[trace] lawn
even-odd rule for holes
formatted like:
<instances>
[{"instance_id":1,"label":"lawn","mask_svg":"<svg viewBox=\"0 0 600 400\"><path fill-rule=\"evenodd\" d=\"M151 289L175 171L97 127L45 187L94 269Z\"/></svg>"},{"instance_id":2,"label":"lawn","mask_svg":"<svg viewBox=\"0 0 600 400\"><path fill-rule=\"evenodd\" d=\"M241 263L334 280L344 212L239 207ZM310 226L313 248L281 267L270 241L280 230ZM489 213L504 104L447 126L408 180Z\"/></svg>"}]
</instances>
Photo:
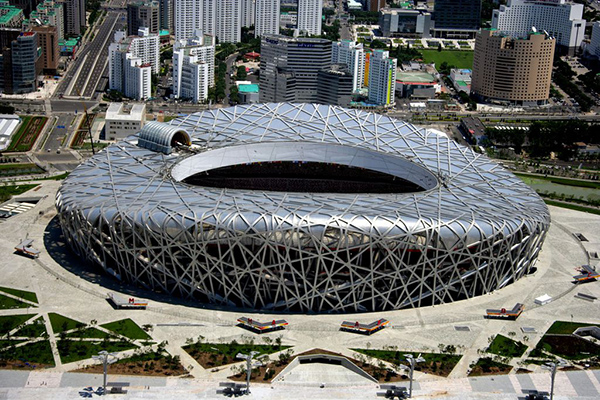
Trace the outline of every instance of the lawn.
<instances>
[{"instance_id":1,"label":"lawn","mask_svg":"<svg viewBox=\"0 0 600 400\"><path fill-rule=\"evenodd\" d=\"M57 347L63 363L69 363L91 358L93 355L97 355L100 351L104 350L108 352L118 352L136 348L135 344L125 341L120 341L116 342L110 341L100 341L96 342L88 341L79 341L66 339L57 341Z\"/></svg>"},{"instance_id":2,"label":"lawn","mask_svg":"<svg viewBox=\"0 0 600 400\"><path fill-rule=\"evenodd\" d=\"M420 50L423 56L424 63L435 63L438 69L445 60L450 65L459 68L471 69L473 65L473 51L466 51L444 50L440 52L437 50Z\"/></svg>"},{"instance_id":3,"label":"lawn","mask_svg":"<svg viewBox=\"0 0 600 400\"><path fill-rule=\"evenodd\" d=\"M26 340L0 340L0 351L3 349L12 345L15 345L23 342ZM0 358L1 360L1 355Z\"/></svg>"},{"instance_id":4,"label":"lawn","mask_svg":"<svg viewBox=\"0 0 600 400\"><path fill-rule=\"evenodd\" d=\"M567 359L576 360L580 360L600 356L600 346L596 344L575 335L544 335L535 348Z\"/></svg>"},{"instance_id":5,"label":"lawn","mask_svg":"<svg viewBox=\"0 0 600 400\"><path fill-rule=\"evenodd\" d=\"M23 315L0 316L0 335L5 335L13 329L35 316L35 314L21 314Z\"/></svg>"},{"instance_id":6,"label":"lawn","mask_svg":"<svg viewBox=\"0 0 600 400\"><path fill-rule=\"evenodd\" d=\"M581 327L594 326L599 326L598 324L590 323L573 322L561 321L555 321L550 328L546 331L545 335L552 334L571 334L577 329Z\"/></svg>"},{"instance_id":7,"label":"lawn","mask_svg":"<svg viewBox=\"0 0 600 400\"><path fill-rule=\"evenodd\" d=\"M512 366L493 361L490 357L485 357L477 360L477 362L470 364L471 370L468 376L494 375L507 374L512 370Z\"/></svg>"},{"instance_id":8,"label":"lawn","mask_svg":"<svg viewBox=\"0 0 600 400\"><path fill-rule=\"evenodd\" d=\"M88 328L74 331L66 335L66 337L71 338L95 338L102 339L110 337L109 334L99 330L95 328Z\"/></svg>"},{"instance_id":9,"label":"lawn","mask_svg":"<svg viewBox=\"0 0 600 400\"><path fill-rule=\"evenodd\" d=\"M38 186L37 184L20 184L22 185L0 186L0 203L10 199L13 196L21 194L25 192Z\"/></svg>"},{"instance_id":10,"label":"lawn","mask_svg":"<svg viewBox=\"0 0 600 400\"><path fill-rule=\"evenodd\" d=\"M76 320L74 320L66 317L56 313L49 313L48 316L49 316L52 328L55 333L59 333L61 332L84 327L86 325Z\"/></svg>"},{"instance_id":11,"label":"lawn","mask_svg":"<svg viewBox=\"0 0 600 400\"><path fill-rule=\"evenodd\" d=\"M564 208L582 212L592 213L593 214L600 215L600 210L595 208L587 207L575 204L556 201L551 200L543 198L544 202L549 205Z\"/></svg>"},{"instance_id":12,"label":"lawn","mask_svg":"<svg viewBox=\"0 0 600 400\"><path fill-rule=\"evenodd\" d=\"M30 305L6 296L1 294L0 295L0 309L7 309L24 308L33 307Z\"/></svg>"},{"instance_id":13,"label":"lawn","mask_svg":"<svg viewBox=\"0 0 600 400\"><path fill-rule=\"evenodd\" d=\"M520 342L513 340L502 335L498 334L494 339L488 348L487 352L499 355L506 357L518 357L522 356L527 349L528 346Z\"/></svg>"},{"instance_id":14,"label":"lawn","mask_svg":"<svg viewBox=\"0 0 600 400\"><path fill-rule=\"evenodd\" d=\"M18 337L27 337L36 338L41 336L47 333L44 322L43 317L36 318L32 323L26 325L14 334L13 336Z\"/></svg>"},{"instance_id":15,"label":"lawn","mask_svg":"<svg viewBox=\"0 0 600 400\"><path fill-rule=\"evenodd\" d=\"M426 361L415 365L415 370L440 376L447 377L462 357L462 355L456 355L437 353L419 353L403 351L363 349L356 348L351 350L395 364L399 362L406 365L405 354L412 354L415 358L420 354Z\"/></svg>"},{"instance_id":16,"label":"lawn","mask_svg":"<svg viewBox=\"0 0 600 400\"><path fill-rule=\"evenodd\" d=\"M153 339L131 319L124 319L101 325L103 328L107 329L131 339L136 340L136 339L143 340Z\"/></svg>"},{"instance_id":17,"label":"lawn","mask_svg":"<svg viewBox=\"0 0 600 400\"><path fill-rule=\"evenodd\" d=\"M9 361L15 361L20 360L19 364L28 363L37 363L45 365L54 366L54 360L49 341L48 340L27 344L23 346L6 349L0 352L0 367L6 367Z\"/></svg>"},{"instance_id":18,"label":"lawn","mask_svg":"<svg viewBox=\"0 0 600 400\"><path fill-rule=\"evenodd\" d=\"M131 357L121 359L110 365L109 370L110 374L127 375L160 376L177 376L185 374L187 372L181 364L178 356L173 357L166 352L162 353L147 351L140 354L135 354ZM74 372L98 373L99 374L103 372L103 365L93 365Z\"/></svg>"},{"instance_id":19,"label":"lawn","mask_svg":"<svg viewBox=\"0 0 600 400\"><path fill-rule=\"evenodd\" d=\"M257 351L261 355L270 354L287 349L291 346L271 345L239 344L235 340L230 343L195 343L182 347L188 353L205 368L209 368L216 367L239 361L234 358L238 353L247 354L251 351Z\"/></svg>"},{"instance_id":20,"label":"lawn","mask_svg":"<svg viewBox=\"0 0 600 400\"><path fill-rule=\"evenodd\" d=\"M46 117L34 117L26 116L22 118L22 123L17 131L13 136L10 144L7 150L8 152L12 151L23 152L29 151L41 132L48 118Z\"/></svg>"},{"instance_id":21,"label":"lawn","mask_svg":"<svg viewBox=\"0 0 600 400\"><path fill-rule=\"evenodd\" d=\"M0 287L0 291L10 294L35 303L38 303L37 295L33 292L26 291L22 290L3 287Z\"/></svg>"}]
</instances>

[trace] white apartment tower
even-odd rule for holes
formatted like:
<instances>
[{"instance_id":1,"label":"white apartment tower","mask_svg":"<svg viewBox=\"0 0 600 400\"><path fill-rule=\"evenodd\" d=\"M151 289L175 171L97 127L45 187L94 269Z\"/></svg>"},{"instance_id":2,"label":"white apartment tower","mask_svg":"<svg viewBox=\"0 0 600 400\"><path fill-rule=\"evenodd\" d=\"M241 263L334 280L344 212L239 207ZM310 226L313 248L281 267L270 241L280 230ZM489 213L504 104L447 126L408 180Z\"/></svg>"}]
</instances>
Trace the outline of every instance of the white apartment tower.
<instances>
[{"instance_id":1,"label":"white apartment tower","mask_svg":"<svg viewBox=\"0 0 600 400\"><path fill-rule=\"evenodd\" d=\"M86 19L85 0L64 0L65 33L69 35L81 35L81 28L87 26Z\"/></svg>"},{"instance_id":2,"label":"white apartment tower","mask_svg":"<svg viewBox=\"0 0 600 400\"><path fill-rule=\"evenodd\" d=\"M219 0L215 2L217 7L215 25L216 31L216 36L220 43L236 43L241 41L241 30L242 0ZM209 32L205 30L204 34L209 34Z\"/></svg>"},{"instance_id":3,"label":"white apartment tower","mask_svg":"<svg viewBox=\"0 0 600 400\"><path fill-rule=\"evenodd\" d=\"M175 43L173 55L173 94L175 98L191 99L195 102L200 102L206 99L208 95L208 89L214 85L214 72L215 40L214 36L203 35L198 31L196 31L195 37L184 41L179 41Z\"/></svg>"},{"instance_id":4,"label":"white apartment tower","mask_svg":"<svg viewBox=\"0 0 600 400\"><path fill-rule=\"evenodd\" d=\"M158 34L149 34L149 28L140 28L138 31L138 36L134 36L124 39L124 44L128 45L127 51L131 53L135 56L141 58L144 64L151 64L153 74L158 74L160 70L160 55L159 51L160 45L160 39Z\"/></svg>"},{"instance_id":5,"label":"white apartment tower","mask_svg":"<svg viewBox=\"0 0 600 400\"><path fill-rule=\"evenodd\" d=\"M279 34L280 18L280 4L279 0L256 0L256 8L255 31L255 37L261 37L267 34Z\"/></svg>"},{"instance_id":6,"label":"white apartment tower","mask_svg":"<svg viewBox=\"0 0 600 400\"><path fill-rule=\"evenodd\" d=\"M256 0L242 0L241 7L241 27L250 27L255 24L255 18ZM276 2L279 4L279 1Z\"/></svg>"},{"instance_id":7,"label":"white apartment tower","mask_svg":"<svg viewBox=\"0 0 600 400\"><path fill-rule=\"evenodd\" d=\"M362 43L357 44L356 42L348 40L341 41L332 43L332 64L345 64L353 77L353 91L360 89L363 85L365 69L364 51Z\"/></svg>"},{"instance_id":8,"label":"white apartment tower","mask_svg":"<svg viewBox=\"0 0 600 400\"><path fill-rule=\"evenodd\" d=\"M600 22L597 21L593 23L591 38L590 43L586 48L586 51L593 56L600 58Z\"/></svg>"},{"instance_id":9,"label":"white apartment tower","mask_svg":"<svg viewBox=\"0 0 600 400\"><path fill-rule=\"evenodd\" d=\"M322 27L322 16L323 0L298 0L298 29L300 34L321 35Z\"/></svg>"},{"instance_id":10,"label":"white apartment tower","mask_svg":"<svg viewBox=\"0 0 600 400\"><path fill-rule=\"evenodd\" d=\"M201 0L174 0L174 19L175 41L184 40L193 37L195 30L199 29L203 31L203 8L204 2Z\"/></svg>"},{"instance_id":11,"label":"white apartment tower","mask_svg":"<svg viewBox=\"0 0 600 400\"><path fill-rule=\"evenodd\" d=\"M573 50L580 46L584 36L586 21L582 19L584 8L583 4L568 3L563 0L508 0L507 5L501 5L499 9L493 11L492 22L492 28L496 29L509 36L518 37L526 37L534 27L539 31L545 31L556 40L557 45Z\"/></svg>"},{"instance_id":12,"label":"white apartment tower","mask_svg":"<svg viewBox=\"0 0 600 400\"><path fill-rule=\"evenodd\" d=\"M241 39L242 2L247 0L175 0L175 37L176 41L192 38L195 30L200 30L204 34L216 36L221 43L227 42L232 43L238 43Z\"/></svg>"},{"instance_id":13,"label":"white apartment tower","mask_svg":"<svg viewBox=\"0 0 600 400\"><path fill-rule=\"evenodd\" d=\"M392 106L396 103L394 98L396 77L397 60L393 58L389 58L389 52L382 50L374 50L370 57L369 78L369 102L379 105L386 106Z\"/></svg>"}]
</instances>

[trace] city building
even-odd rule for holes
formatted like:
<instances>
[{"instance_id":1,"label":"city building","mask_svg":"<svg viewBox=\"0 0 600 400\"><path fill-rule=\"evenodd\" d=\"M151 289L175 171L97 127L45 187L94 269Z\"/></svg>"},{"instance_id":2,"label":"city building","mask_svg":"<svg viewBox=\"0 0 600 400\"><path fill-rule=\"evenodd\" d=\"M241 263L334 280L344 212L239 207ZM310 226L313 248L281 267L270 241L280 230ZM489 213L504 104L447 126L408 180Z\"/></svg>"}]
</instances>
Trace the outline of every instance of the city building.
<instances>
[{"instance_id":1,"label":"city building","mask_svg":"<svg viewBox=\"0 0 600 400\"><path fill-rule=\"evenodd\" d=\"M306 35L319 36L322 32L322 16L323 0L298 0L298 30L301 35Z\"/></svg>"},{"instance_id":2,"label":"city building","mask_svg":"<svg viewBox=\"0 0 600 400\"><path fill-rule=\"evenodd\" d=\"M82 27L86 27L87 25L85 7L85 0L64 0L63 5L64 3L65 31L65 35L80 36L82 33Z\"/></svg>"},{"instance_id":3,"label":"city building","mask_svg":"<svg viewBox=\"0 0 600 400\"><path fill-rule=\"evenodd\" d=\"M484 101L522 105L545 104L549 96L555 44L556 40L540 32L531 32L527 38L513 38L493 29L483 29L477 36L475 46L471 88L473 93Z\"/></svg>"},{"instance_id":4,"label":"city building","mask_svg":"<svg viewBox=\"0 0 600 400\"><path fill-rule=\"evenodd\" d=\"M219 43L236 43L241 41L242 13L242 2L247 0L221 0L217 1L205 0L175 0L175 11L174 15L175 27L175 40L182 40L193 38L195 34L195 30L199 30L204 34L214 36L218 39Z\"/></svg>"},{"instance_id":5,"label":"city building","mask_svg":"<svg viewBox=\"0 0 600 400\"><path fill-rule=\"evenodd\" d=\"M265 35L261 41L260 80L260 96L261 102L295 101L300 102L315 102L317 98L317 75L319 70L327 68L331 65L332 44L329 40L317 38L294 38L278 35Z\"/></svg>"},{"instance_id":6,"label":"city building","mask_svg":"<svg viewBox=\"0 0 600 400\"><path fill-rule=\"evenodd\" d=\"M35 32L19 32L19 30L6 29L2 29L0 43L2 46L2 54L0 62L2 66L2 77L0 83L0 88L4 93L11 94L19 94L33 92L37 90L38 86L38 77L41 73L42 67L40 59L41 51L38 39L38 34Z\"/></svg>"},{"instance_id":7,"label":"city building","mask_svg":"<svg viewBox=\"0 0 600 400\"><path fill-rule=\"evenodd\" d=\"M398 93L398 96L402 98L417 99L429 99L434 98L437 92L441 91L441 87L433 75L425 72L414 72L401 72L397 73L395 85L396 85L395 89Z\"/></svg>"},{"instance_id":8,"label":"city building","mask_svg":"<svg viewBox=\"0 0 600 400\"><path fill-rule=\"evenodd\" d=\"M236 43L241 41L242 0L220 0L216 2L216 20L215 24L216 28L216 36L220 43Z\"/></svg>"},{"instance_id":9,"label":"city building","mask_svg":"<svg viewBox=\"0 0 600 400\"><path fill-rule=\"evenodd\" d=\"M10 144L12 135L16 132L19 125L22 119L17 115L0 114L0 152L5 150Z\"/></svg>"},{"instance_id":10,"label":"city building","mask_svg":"<svg viewBox=\"0 0 600 400\"><path fill-rule=\"evenodd\" d=\"M41 50L41 54L40 58L42 71L47 74L56 75L60 59L59 38L56 26L42 25L35 25L31 27L31 31L36 33L38 37L38 43Z\"/></svg>"},{"instance_id":11,"label":"city building","mask_svg":"<svg viewBox=\"0 0 600 400\"><path fill-rule=\"evenodd\" d=\"M206 100L208 96L208 91L210 87L214 86L214 62L216 41L214 36L207 35L203 35L197 30L195 37L190 39L176 42L174 47L173 56L173 82L172 89L174 98L189 99L197 103Z\"/></svg>"},{"instance_id":12,"label":"city building","mask_svg":"<svg viewBox=\"0 0 600 400\"><path fill-rule=\"evenodd\" d=\"M592 56L600 58L600 21L593 22L592 31L590 42L586 48L586 52Z\"/></svg>"},{"instance_id":13,"label":"city building","mask_svg":"<svg viewBox=\"0 0 600 400\"><path fill-rule=\"evenodd\" d=\"M352 101L353 85L353 75L348 69L345 64L332 64L329 68L318 71L317 80L318 89L317 94L317 99L316 103L320 104L339 105L337 106L349 107Z\"/></svg>"},{"instance_id":14,"label":"city building","mask_svg":"<svg viewBox=\"0 0 600 400\"><path fill-rule=\"evenodd\" d=\"M474 37L480 28L481 10L481 0L435 0L434 5L434 36L439 38L460 39L468 39Z\"/></svg>"},{"instance_id":15,"label":"city building","mask_svg":"<svg viewBox=\"0 0 600 400\"><path fill-rule=\"evenodd\" d=\"M380 11L382 8L386 7L386 1L384 0L365 0L365 2L367 6L367 11L369 11L373 12Z\"/></svg>"},{"instance_id":16,"label":"city building","mask_svg":"<svg viewBox=\"0 0 600 400\"><path fill-rule=\"evenodd\" d=\"M124 32L115 32L115 42L109 46L109 88L112 90L118 90L125 96L137 100L142 100L152 97L151 87L151 79L152 73L157 73L160 67L159 62L159 38L157 34L148 34L148 28L141 28L139 31L140 36L124 36Z\"/></svg>"},{"instance_id":17,"label":"city building","mask_svg":"<svg viewBox=\"0 0 600 400\"><path fill-rule=\"evenodd\" d=\"M7 1L0 1L0 28L21 28L24 20L24 15L23 10L15 6L10 5Z\"/></svg>"},{"instance_id":18,"label":"city building","mask_svg":"<svg viewBox=\"0 0 600 400\"><path fill-rule=\"evenodd\" d=\"M541 0L508 0L507 5L501 5L499 9L493 11L492 22L492 27L508 35L516 37L526 36L534 26L538 31L545 31L556 40L557 45L561 47L561 52L572 53L580 47L583 39L586 22L583 18L584 4L569 3L564 0L545 1Z\"/></svg>"},{"instance_id":19,"label":"city building","mask_svg":"<svg viewBox=\"0 0 600 400\"><path fill-rule=\"evenodd\" d=\"M39 2L38 0L8 0L9 5L14 6L22 10L23 10L24 18L27 19L30 17L30 13L34 10L35 10Z\"/></svg>"},{"instance_id":20,"label":"city building","mask_svg":"<svg viewBox=\"0 0 600 400\"><path fill-rule=\"evenodd\" d=\"M298 16L297 12L289 11L287 12L281 12L280 15L280 26L283 27L290 29L298 27L297 26L298 20Z\"/></svg>"},{"instance_id":21,"label":"city building","mask_svg":"<svg viewBox=\"0 0 600 400\"><path fill-rule=\"evenodd\" d=\"M130 36L137 35L139 28L148 28L150 33L154 34L158 34L160 29L160 6L158 1L148 0L142 0L138 1L134 1L127 4L127 34Z\"/></svg>"},{"instance_id":22,"label":"city building","mask_svg":"<svg viewBox=\"0 0 600 400\"><path fill-rule=\"evenodd\" d=\"M383 36L390 37L418 37L427 38L431 37L432 21L431 14L423 10L394 8L386 8L380 10L379 23Z\"/></svg>"},{"instance_id":23,"label":"city building","mask_svg":"<svg viewBox=\"0 0 600 400\"><path fill-rule=\"evenodd\" d=\"M240 104L253 104L259 102L259 85L248 82L236 82L238 90L238 95Z\"/></svg>"},{"instance_id":24,"label":"city building","mask_svg":"<svg viewBox=\"0 0 600 400\"><path fill-rule=\"evenodd\" d=\"M550 226L550 211L536 192L505 168L433 130L381 115L334 106L310 104L268 103L213 109L182 117L168 124L148 121L136 137L112 145L80 164L62 183L55 197L58 221L67 245L87 263L92 263L119 280L201 304L209 303L265 312L372 312L437 305L482 296L514 283L534 272L537 258ZM203 151L182 151L192 143Z\"/></svg>"},{"instance_id":25,"label":"city building","mask_svg":"<svg viewBox=\"0 0 600 400\"><path fill-rule=\"evenodd\" d=\"M256 0L255 34L255 37L261 37L267 34L279 34L280 20L280 7L279 0Z\"/></svg>"},{"instance_id":26,"label":"city building","mask_svg":"<svg viewBox=\"0 0 600 400\"><path fill-rule=\"evenodd\" d=\"M364 49L362 43L358 43L348 40L344 40L332 43L332 64L344 64L352 75L353 77L353 91L359 90L363 86L364 78Z\"/></svg>"},{"instance_id":27,"label":"city building","mask_svg":"<svg viewBox=\"0 0 600 400\"><path fill-rule=\"evenodd\" d=\"M242 0L241 7L241 23L240 21L242 27L250 27L255 25L256 1L258 0ZM277 0L277 4L279 7L279 1Z\"/></svg>"},{"instance_id":28,"label":"city building","mask_svg":"<svg viewBox=\"0 0 600 400\"><path fill-rule=\"evenodd\" d=\"M159 22L161 30L166 30L172 33L174 28L174 0L159 0Z\"/></svg>"},{"instance_id":29,"label":"city building","mask_svg":"<svg viewBox=\"0 0 600 400\"><path fill-rule=\"evenodd\" d=\"M31 12L29 20L29 27L36 25L41 26L52 26L56 27L59 40L60 39L64 39L64 10L63 3L50 0L46 0L39 4L35 10Z\"/></svg>"},{"instance_id":30,"label":"city building","mask_svg":"<svg viewBox=\"0 0 600 400\"><path fill-rule=\"evenodd\" d=\"M369 82L368 86L369 90L368 101L372 103L383 106L391 106L395 105L395 88L396 76L397 60L393 58L389 58L389 52L387 51L378 49L373 51L370 56L369 74L368 75Z\"/></svg>"},{"instance_id":31,"label":"city building","mask_svg":"<svg viewBox=\"0 0 600 400\"><path fill-rule=\"evenodd\" d=\"M115 102L110 104L105 117L105 136L106 140L117 141L125 138L140 131L146 122L146 104L135 104L131 105L121 102L117 103Z\"/></svg>"},{"instance_id":32,"label":"city building","mask_svg":"<svg viewBox=\"0 0 600 400\"><path fill-rule=\"evenodd\" d=\"M206 3L200 0L174 0L174 23L175 39L176 41L189 39L194 37L195 30L199 30L208 34L211 34L203 29L204 16L204 12L203 8ZM212 4L212 2L208 2L207 3Z\"/></svg>"},{"instance_id":33,"label":"city building","mask_svg":"<svg viewBox=\"0 0 600 400\"><path fill-rule=\"evenodd\" d=\"M472 70L468 69L451 69L450 77L451 83L452 81L454 87L457 92L463 91L468 94L471 92Z\"/></svg>"}]
</instances>

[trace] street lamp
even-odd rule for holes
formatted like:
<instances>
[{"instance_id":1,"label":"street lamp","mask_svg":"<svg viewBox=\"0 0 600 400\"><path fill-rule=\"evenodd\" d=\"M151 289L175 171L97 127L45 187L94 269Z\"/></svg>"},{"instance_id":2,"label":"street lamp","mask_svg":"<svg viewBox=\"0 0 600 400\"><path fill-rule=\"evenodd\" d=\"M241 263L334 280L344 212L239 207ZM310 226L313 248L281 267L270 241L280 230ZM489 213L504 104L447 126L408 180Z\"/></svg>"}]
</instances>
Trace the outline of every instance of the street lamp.
<instances>
[{"instance_id":1,"label":"street lamp","mask_svg":"<svg viewBox=\"0 0 600 400\"><path fill-rule=\"evenodd\" d=\"M107 370L108 360L109 356L116 358L116 353L109 353L103 350L99 352L97 356L92 356L93 359L98 360L102 360L103 366L103 391L102 395L106 393L107 375Z\"/></svg>"},{"instance_id":2,"label":"street lamp","mask_svg":"<svg viewBox=\"0 0 600 400\"><path fill-rule=\"evenodd\" d=\"M551 373L551 381L550 400L553 400L553 394L555 379L556 372L558 367L563 367L568 365L568 363L561 359L558 359L558 362L548 362L544 365L542 365L542 368L549 370Z\"/></svg>"},{"instance_id":3,"label":"street lamp","mask_svg":"<svg viewBox=\"0 0 600 400\"><path fill-rule=\"evenodd\" d=\"M257 354L261 354L257 351L251 351L249 355L241 354L243 353L238 353L235 358L246 360L247 378L246 394L250 394L250 382L251 372L253 367L258 367L262 366L262 363L257 361L258 362L253 363L254 358Z\"/></svg>"},{"instance_id":4,"label":"street lamp","mask_svg":"<svg viewBox=\"0 0 600 400\"><path fill-rule=\"evenodd\" d=\"M412 354L406 354L404 355L410 366L410 371L409 376L410 382L409 389L409 393L408 397L410 398L412 397L413 375L414 369L417 362L423 362L426 360L419 354L416 359Z\"/></svg>"}]
</instances>

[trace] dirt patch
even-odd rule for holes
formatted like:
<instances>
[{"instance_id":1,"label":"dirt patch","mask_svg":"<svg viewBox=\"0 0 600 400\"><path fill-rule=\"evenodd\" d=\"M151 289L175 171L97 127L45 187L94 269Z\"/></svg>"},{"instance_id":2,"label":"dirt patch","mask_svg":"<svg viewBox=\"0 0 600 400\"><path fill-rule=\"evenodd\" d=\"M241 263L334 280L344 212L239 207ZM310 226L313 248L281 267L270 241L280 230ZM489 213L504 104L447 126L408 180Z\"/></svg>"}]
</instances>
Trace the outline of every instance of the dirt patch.
<instances>
[{"instance_id":1,"label":"dirt patch","mask_svg":"<svg viewBox=\"0 0 600 400\"><path fill-rule=\"evenodd\" d=\"M126 375L157 376L177 376L186 375L187 371L179 364L175 366L164 360L154 360L150 361L143 361L121 362L109 365L109 374ZM94 365L71 372L91 373L98 374L103 374L103 365Z\"/></svg>"},{"instance_id":2,"label":"dirt patch","mask_svg":"<svg viewBox=\"0 0 600 400\"><path fill-rule=\"evenodd\" d=\"M7 370L36 370L48 368L53 368L54 365L45 364L31 363L25 363L21 361L7 360L0 360L0 369Z\"/></svg>"}]
</instances>

